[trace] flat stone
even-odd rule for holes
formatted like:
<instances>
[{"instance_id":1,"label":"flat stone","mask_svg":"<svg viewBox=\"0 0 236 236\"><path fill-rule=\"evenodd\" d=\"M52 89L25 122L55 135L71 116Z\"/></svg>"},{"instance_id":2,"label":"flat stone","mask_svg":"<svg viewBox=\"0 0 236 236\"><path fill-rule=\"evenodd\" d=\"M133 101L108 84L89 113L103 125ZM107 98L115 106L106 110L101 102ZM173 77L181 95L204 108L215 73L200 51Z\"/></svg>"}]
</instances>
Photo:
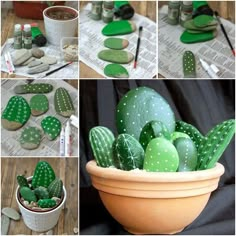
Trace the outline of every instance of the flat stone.
<instances>
[{"instance_id":1,"label":"flat stone","mask_svg":"<svg viewBox=\"0 0 236 236\"><path fill-rule=\"evenodd\" d=\"M214 26L216 27L218 23L218 22L214 17L209 15L203 15L205 14L201 15L200 15L194 18L193 21L195 26L198 27Z\"/></svg>"},{"instance_id":2,"label":"flat stone","mask_svg":"<svg viewBox=\"0 0 236 236\"><path fill-rule=\"evenodd\" d=\"M129 44L129 41L125 39L119 38L107 38L104 42L104 46L108 48L118 50L126 48Z\"/></svg>"},{"instance_id":3,"label":"flat stone","mask_svg":"<svg viewBox=\"0 0 236 236\"><path fill-rule=\"evenodd\" d=\"M20 138L20 143L21 147L28 150L32 150L37 148L40 145L41 141L41 130L35 127L26 127L22 132Z\"/></svg>"},{"instance_id":4,"label":"flat stone","mask_svg":"<svg viewBox=\"0 0 236 236\"><path fill-rule=\"evenodd\" d=\"M20 50L15 50L12 55L12 59L13 63L15 66L20 65L27 61L28 59L32 57L32 55L30 51L31 50L23 49L18 49Z\"/></svg>"},{"instance_id":5,"label":"flat stone","mask_svg":"<svg viewBox=\"0 0 236 236\"><path fill-rule=\"evenodd\" d=\"M184 28L188 29L189 30L194 30L204 32L215 30L217 27L217 25L209 25L209 26L207 25L203 27L199 27L194 24L194 20L188 20L190 21L186 21L184 24Z\"/></svg>"},{"instance_id":6,"label":"flat stone","mask_svg":"<svg viewBox=\"0 0 236 236\"><path fill-rule=\"evenodd\" d=\"M22 64L22 66L26 66L27 65L33 61L35 61L35 59L36 58L32 57L30 58Z\"/></svg>"},{"instance_id":7,"label":"flat stone","mask_svg":"<svg viewBox=\"0 0 236 236\"><path fill-rule=\"evenodd\" d=\"M38 48L34 48L31 50L32 56L34 56L36 58L40 58L44 56L45 55L43 50L42 50Z\"/></svg>"},{"instance_id":8,"label":"flat stone","mask_svg":"<svg viewBox=\"0 0 236 236\"><path fill-rule=\"evenodd\" d=\"M2 215L1 218L1 235L7 235L8 233L10 222L9 216L8 218L6 215Z\"/></svg>"},{"instance_id":9,"label":"flat stone","mask_svg":"<svg viewBox=\"0 0 236 236\"><path fill-rule=\"evenodd\" d=\"M103 50L99 52L98 57L99 59L110 62L114 63L123 64L127 64L131 62L134 59L134 55L131 53L126 51L120 50L115 50L110 49L106 50Z\"/></svg>"},{"instance_id":10,"label":"flat stone","mask_svg":"<svg viewBox=\"0 0 236 236\"><path fill-rule=\"evenodd\" d=\"M129 78L129 75L127 69L122 66L118 64L111 64L107 65L104 69L104 74L109 77L120 78Z\"/></svg>"},{"instance_id":11,"label":"flat stone","mask_svg":"<svg viewBox=\"0 0 236 236\"><path fill-rule=\"evenodd\" d=\"M33 61L28 64L28 68L31 68L39 65L43 63L42 62L38 60L35 60Z\"/></svg>"},{"instance_id":12,"label":"flat stone","mask_svg":"<svg viewBox=\"0 0 236 236\"><path fill-rule=\"evenodd\" d=\"M48 111L49 107L49 103L47 97L43 94L37 94L32 97L31 97L29 105L30 105L31 110L31 114L34 116L38 116L43 114Z\"/></svg>"},{"instance_id":13,"label":"flat stone","mask_svg":"<svg viewBox=\"0 0 236 236\"><path fill-rule=\"evenodd\" d=\"M20 215L16 210L12 208L7 207L2 209L2 213L8 217L14 220L20 220Z\"/></svg>"},{"instance_id":14,"label":"flat stone","mask_svg":"<svg viewBox=\"0 0 236 236\"><path fill-rule=\"evenodd\" d=\"M44 63L43 63L39 65L31 68L29 68L28 73L29 74L35 74L43 72L49 70L49 65Z\"/></svg>"},{"instance_id":15,"label":"flat stone","mask_svg":"<svg viewBox=\"0 0 236 236\"><path fill-rule=\"evenodd\" d=\"M54 57L46 56L42 56L44 57L40 58L40 62L41 61L46 64L50 65L55 64L57 63L57 59Z\"/></svg>"}]
</instances>

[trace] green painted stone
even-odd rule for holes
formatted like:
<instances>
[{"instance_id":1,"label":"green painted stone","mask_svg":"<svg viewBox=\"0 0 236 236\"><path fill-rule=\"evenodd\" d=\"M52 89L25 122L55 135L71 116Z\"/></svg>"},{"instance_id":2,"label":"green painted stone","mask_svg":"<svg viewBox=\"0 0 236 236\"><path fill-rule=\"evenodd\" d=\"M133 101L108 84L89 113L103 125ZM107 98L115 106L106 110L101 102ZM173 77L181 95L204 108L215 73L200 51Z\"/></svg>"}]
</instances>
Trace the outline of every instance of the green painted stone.
<instances>
[{"instance_id":1,"label":"green painted stone","mask_svg":"<svg viewBox=\"0 0 236 236\"><path fill-rule=\"evenodd\" d=\"M171 135L163 122L159 121L150 121L144 126L140 134L139 141L145 151L149 142L153 139L159 137L163 137L169 140L170 140L171 136Z\"/></svg>"},{"instance_id":2,"label":"green painted stone","mask_svg":"<svg viewBox=\"0 0 236 236\"><path fill-rule=\"evenodd\" d=\"M181 138L189 138L190 140L190 136L185 133L174 131L176 132L171 133L171 140L173 143L176 139Z\"/></svg>"},{"instance_id":3,"label":"green painted stone","mask_svg":"<svg viewBox=\"0 0 236 236\"><path fill-rule=\"evenodd\" d=\"M127 70L122 65L116 64L108 64L104 69L104 74L109 77L118 78L129 78L129 75Z\"/></svg>"},{"instance_id":4,"label":"green painted stone","mask_svg":"<svg viewBox=\"0 0 236 236\"><path fill-rule=\"evenodd\" d=\"M207 15L200 15L196 17L193 20L195 26L198 27L202 28L208 26L217 26L218 22L217 21L213 16Z\"/></svg>"},{"instance_id":5,"label":"green painted stone","mask_svg":"<svg viewBox=\"0 0 236 236\"><path fill-rule=\"evenodd\" d=\"M22 131L20 139L20 144L22 148L30 150L36 149L40 144L41 140L41 130L35 127L27 127Z\"/></svg>"},{"instance_id":6,"label":"green painted stone","mask_svg":"<svg viewBox=\"0 0 236 236\"><path fill-rule=\"evenodd\" d=\"M174 145L178 153L179 159L179 165L178 170L179 172L190 171L194 171L197 165L198 158L197 157L197 150L194 143L191 139L182 137L180 138L179 138L174 141Z\"/></svg>"},{"instance_id":7,"label":"green painted stone","mask_svg":"<svg viewBox=\"0 0 236 236\"><path fill-rule=\"evenodd\" d=\"M119 134L123 133L127 133L131 135L139 141L140 134L145 124L153 120L162 121L167 128L170 133L174 132L175 128L175 119L174 114L171 108L165 99L154 90L150 88L146 87L139 87L131 90L122 97L117 106L116 115L116 123L117 129Z\"/></svg>"},{"instance_id":8,"label":"green painted stone","mask_svg":"<svg viewBox=\"0 0 236 236\"><path fill-rule=\"evenodd\" d=\"M144 165L143 169L149 172L176 172L177 169L179 164L179 158L178 153L176 149L172 143L168 140L162 137L152 139L149 143L146 149L144 161Z\"/></svg>"},{"instance_id":9,"label":"green painted stone","mask_svg":"<svg viewBox=\"0 0 236 236\"><path fill-rule=\"evenodd\" d=\"M194 54L190 51L185 51L183 57L183 68L184 78L196 78L196 65L195 58Z\"/></svg>"},{"instance_id":10,"label":"green painted stone","mask_svg":"<svg viewBox=\"0 0 236 236\"><path fill-rule=\"evenodd\" d=\"M27 179L22 175L18 175L17 178L18 185L21 187L29 187Z\"/></svg>"},{"instance_id":11,"label":"green painted stone","mask_svg":"<svg viewBox=\"0 0 236 236\"><path fill-rule=\"evenodd\" d=\"M215 31L209 31L204 33L194 34L190 33L185 30L181 36L180 39L181 42L186 43L194 43L203 42L211 40L215 38L217 34L217 33L216 29Z\"/></svg>"},{"instance_id":12,"label":"green painted stone","mask_svg":"<svg viewBox=\"0 0 236 236\"><path fill-rule=\"evenodd\" d=\"M61 122L56 118L52 116L48 116L42 120L41 124L42 128L44 131L45 135L47 135L48 139L51 140L52 140L56 139L59 135L61 130Z\"/></svg>"},{"instance_id":13,"label":"green painted stone","mask_svg":"<svg viewBox=\"0 0 236 236\"><path fill-rule=\"evenodd\" d=\"M30 188L26 187L21 187L20 189L20 193L22 197L25 201L32 202L37 202L37 200L36 196L32 190Z\"/></svg>"},{"instance_id":14,"label":"green painted stone","mask_svg":"<svg viewBox=\"0 0 236 236\"><path fill-rule=\"evenodd\" d=\"M119 169L126 170L130 170L138 168L141 169L143 168L144 152L143 148L142 147L138 141L130 135L128 134L120 134L114 142L113 145L113 153L114 165Z\"/></svg>"},{"instance_id":15,"label":"green painted stone","mask_svg":"<svg viewBox=\"0 0 236 236\"><path fill-rule=\"evenodd\" d=\"M2 127L8 130L16 130L23 126L28 120L30 118L30 114L31 114L29 105L25 99L21 96L14 96L10 98L7 105L2 114L1 120L2 126Z\"/></svg>"},{"instance_id":16,"label":"green painted stone","mask_svg":"<svg viewBox=\"0 0 236 236\"><path fill-rule=\"evenodd\" d=\"M53 90L53 86L51 84L43 83L34 83L32 84L18 85L14 88L14 92L17 94L25 94L32 93L36 94L41 93L48 93L52 91Z\"/></svg>"},{"instance_id":17,"label":"green painted stone","mask_svg":"<svg viewBox=\"0 0 236 236\"><path fill-rule=\"evenodd\" d=\"M123 64L127 64L131 62L134 58L134 55L132 53L125 51L121 50L117 50L107 49L108 50L103 50L98 53L98 58L102 60L114 63Z\"/></svg>"},{"instance_id":18,"label":"green painted stone","mask_svg":"<svg viewBox=\"0 0 236 236\"><path fill-rule=\"evenodd\" d=\"M202 32L211 31L216 29L217 27L217 25L208 25L210 26L206 25L205 27L198 27L194 24L194 20L188 20L190 21L186 21L184 24L184 28L185 28L189 30L196 30Z\"/></svg>"},{"instance_id":19,"label":"green painted stone","mask_svg":"<svg viewBox=\"0 0 236 236\"><path fill-rule=\"evenodd\" d=\"M49 197L49 193L47 189L48 188L42 187L44 186L41 186L37 187L34 191L35 194L38 199L48 199Z\"/></svg>"},{"instance_id":20,"label":"green painted stone","mask_svg":"<svg viewBox=\"0 0 236 236\"><path fill-rule=\"evenodd\" d=\"M120 50L125 48L129 45L129 41L125 39L119 38L107 38L104 42L104 46L111 49Z\"/></svg>"},{"instance_id":21,"label":"green painted stone","mask_svg":"<svg viewBox=\"0 0 236 236\"><path fill-rule=\"evenodd\" d=\"M135 31L136 30L136 26L134 22L125 20L122 20L118 21L113 21L105 26L102 30L102 34L106 36L110 36L121 35L129 34Z\"/></svg>"},{"instance_id":22,"label":"green painted stone","mask_svg":"<svg viewBox=\"0 0 236 236\"><path fill-rule=\"evenodd\" d=\"M56 206L56 201L53 199L40 199L38 202L39 207L44 208L51 208L55 206Z\"/></svg>"},{"instance_id":23,"label":"green painted stone","mask_svg":"<svg viewBox=\"0 0 236 236\"><path fill-rule=\"evenodd\" d=\"M38 95L34 95L30 100L31 115L32 114L34 116L38 116L44 114L49 108L49 104L48 100L46 96L42 94L36 94Z\"/></svg>"}]
</instances>

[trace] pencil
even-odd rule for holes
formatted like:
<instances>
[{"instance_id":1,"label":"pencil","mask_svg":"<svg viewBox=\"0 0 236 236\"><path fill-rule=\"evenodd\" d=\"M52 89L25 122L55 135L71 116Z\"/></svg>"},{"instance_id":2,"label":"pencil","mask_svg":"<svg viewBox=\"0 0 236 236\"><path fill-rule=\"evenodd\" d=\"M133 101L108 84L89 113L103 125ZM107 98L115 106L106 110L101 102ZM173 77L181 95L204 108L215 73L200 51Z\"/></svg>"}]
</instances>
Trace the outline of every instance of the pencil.
<instances>
[{"instance_id":1,"label":"pencil","mask_svg":"<svg viewBox=\"0 0 236 236\"><path fill-rule=\"evenodd\" d=\"M217 20L219 23L225 37L229 45L234 56L235 56L235 50L232 45L229 39L225 29L220 19L219 15L217 11L214 12L214 13L217 19Z\"/></svg>"},{"instance_id":2,"label":"pencil","mask_svg":"<svg viewBox=\"0 0 236 236\"><path fill-rule=\"evenodd\" d=\"M139 34L137 42L137 46L136 51L134 63L134 68L136 68L137 64L138 57L140 44L141 40L141 33L143 28L141 25L139 28Z\"/></svg>"}]
</instances>

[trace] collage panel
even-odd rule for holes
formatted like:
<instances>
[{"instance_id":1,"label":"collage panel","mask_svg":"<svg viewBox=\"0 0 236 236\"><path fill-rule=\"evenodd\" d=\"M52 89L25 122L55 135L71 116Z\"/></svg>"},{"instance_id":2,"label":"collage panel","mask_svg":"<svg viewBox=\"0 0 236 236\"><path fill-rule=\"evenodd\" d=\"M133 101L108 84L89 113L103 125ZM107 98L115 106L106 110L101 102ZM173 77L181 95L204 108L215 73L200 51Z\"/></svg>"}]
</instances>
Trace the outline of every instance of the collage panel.
<instances>
[{"instance_id":1,"label":"collage panel","mask_svg":"<svg viewBox=\"0 0 236 236\"><path fill-rule=\"evenodd\" d=\"M80 50L80 78L107 78L111 79L118 78L137 78L141 79L146 78L150 79L157 76L157 28L156 17L157 1L80 1Z\"/></svg>"},{"instance_id":2,"label":"collage panel","mask_svg":"<svg viewBox=\"0 0 236 236\"><path fill-rule=\"evenodd\" d=\"M1 38L2 42L1 55L1 78L21 78L23 77L36 79L43 78L74 79L78 79L79 75L78 48L78 24L79 20L78 1L1 1Z\"/></svg>"},{"instance_id":3,"label":"collage panel","mask_svg":"<svg viewBox=\"0 0 236 236\"><path fill-rule=\"evenodd\" d=\"M234 137L235 129L235 80L105 80L80 80L80 87L80 190L80 233L88 235L171 234L205 235L209 233L216 234L222 233L233 234L235 225L234 211L235 191L234 181L235 143Z\"/></svg>"},{"instance_id":4,"label":"collage panel","mask_svg":"<svg viewBox=\"0 0 236 236\"><path fill-rule=\"evenodd\" d=\"M71 235L78 234L78 158L21 158L15 157L7 158L3 157L1 160L1 205L2 209L1 222L1 235L26 235L39 234L56 235Z\"/></svg>"},{"instance_id":5,"label":"collage panel","mask_svg":"<svg viewBox=\"0 0 236 236\"><path fill-rule=\"evenodd\" d=\"M216 79L222 78L235 79L235 1L158 1L158 78L192 78L207 79L211 78Z\"/></svg>"}]
</instances>

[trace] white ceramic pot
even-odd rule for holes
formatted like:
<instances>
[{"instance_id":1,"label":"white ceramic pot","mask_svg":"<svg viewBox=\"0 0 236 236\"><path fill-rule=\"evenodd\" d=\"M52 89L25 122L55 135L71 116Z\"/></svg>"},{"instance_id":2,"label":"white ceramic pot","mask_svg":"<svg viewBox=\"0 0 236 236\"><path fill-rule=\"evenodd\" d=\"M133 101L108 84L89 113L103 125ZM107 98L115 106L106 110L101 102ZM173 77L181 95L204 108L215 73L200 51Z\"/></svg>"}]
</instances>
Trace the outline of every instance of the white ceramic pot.
<instances>
[{"instance_id":1,"label":"white ceramic pot","mask_svg":"<svg viewBox=\"0 0 236 236\"><path fill-rule=\"evenodd\" d=\"M27 209L27 208L23 206L19 199L19 195L18 193L19 189L19 185L16 190L16 200L23 218L24 222L28 228L29 228L34 231L38 232L42 232L47 231L53 228L57 223L62 209L66 200L67 195L66 190L63 185L63 187L64 197L61 203L55 208L51 210L44 212L39 212ZM32 177L29 177L28 180L32 180Z\"/></svg>"},{"instance_id":2,"label":"white ceramic pot","mask_svg":"<svg viewBox=\"0 0 236 236\"><path fill-rule=\"evenodd\" d=\"M76 9L66 6L54 6L46 8L43 12L44 22L45 27L46 37L49 43L58 46L60 46L60 42L63 37L74 37L77 31L78 27L78 12ZM57 10L66 11L71 13L75 15L76 16L72 19L68 20L59 20L53 19L49 17L49 13Z\"/></svg>"}]
</instances>

